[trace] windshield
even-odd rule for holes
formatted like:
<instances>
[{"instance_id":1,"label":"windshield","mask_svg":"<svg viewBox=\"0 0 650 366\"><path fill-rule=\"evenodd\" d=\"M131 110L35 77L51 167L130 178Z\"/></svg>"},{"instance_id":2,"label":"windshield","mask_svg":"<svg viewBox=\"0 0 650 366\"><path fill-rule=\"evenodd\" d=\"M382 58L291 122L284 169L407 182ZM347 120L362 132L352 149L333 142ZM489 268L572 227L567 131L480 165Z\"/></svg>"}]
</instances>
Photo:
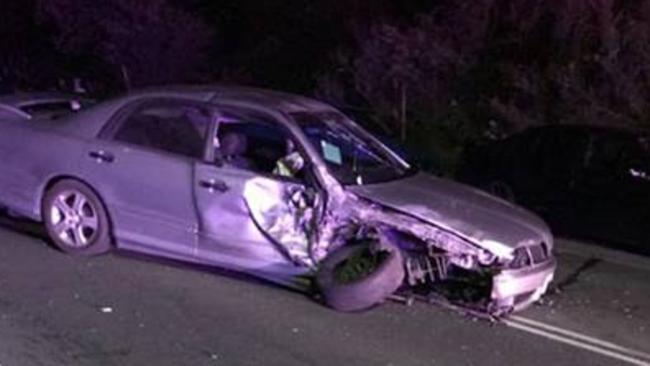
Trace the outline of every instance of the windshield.
<instances>
[{"instance_id":1,"label":"windshield","mask_svg":"<svg viewBox=\"0 0 650 366\"><path fill-rule=\"evenodd\" d=\"M327 112L328 113L294 113L292 116L312 145L318 152L327 165L332 175L343 185L359 185L383 182L401 178L413 172L411 167L394 153L381 144L367 133L340 114Z\"/></svg>"}]
</instances>

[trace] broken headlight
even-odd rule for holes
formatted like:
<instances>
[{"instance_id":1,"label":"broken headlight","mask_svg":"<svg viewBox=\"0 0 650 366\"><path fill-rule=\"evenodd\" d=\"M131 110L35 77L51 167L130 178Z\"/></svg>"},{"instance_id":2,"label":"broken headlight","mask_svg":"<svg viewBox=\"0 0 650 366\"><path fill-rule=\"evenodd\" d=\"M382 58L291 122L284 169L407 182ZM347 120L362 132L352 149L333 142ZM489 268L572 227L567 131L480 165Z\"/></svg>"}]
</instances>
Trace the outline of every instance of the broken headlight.
<instances>
[{"instance_id":1,"label":"broken headlight","mask_svg":"<svg viewBox=\"0 0 650 366\"><path fill-rule=\"evenodd\" d=\"M475 256L469 255L463 254L465 255L452 255L449 260L450 262L451 263L461 268L468 270L470 270L476 267L477 261Z\"/></svg>"},{"instance_id":2,"label":"broken headlight","mask_svg":"<svg viewBox=\"0 0 650 366\"><path fill-rule=\"evenodd\" d=\"M450 262L457 266L468 270L475 269L479 265L485 267L493 265L497 262L497 256L486 250L480 250L477 255L471 255L467 254L455 255L452 254L450 257Z\"/></svg>"},{"instance_id":3,"label":"broken headlight","mask_svg":"<svg viewBox=\"0 0 650 366\"><path fill-rule=\"evenodd\" d=\"M492 265L496 262L497 258L497 256L491 252L487 250L481 250L478 255L477 258L479 263L484 266L488 266Z\"/></svg>"},{"instance_id":4,"label":"broken headlight","mask_svg":"<svg viewBox=\"0 0 650 366\"><path fill-rule=\"evenodd\" d=\"M438 250L442 250L448 254L449 262L459 267L470 270L476 267L480 256L482 260L490 261L489 254L482 254L483 250L478 248L467 241L451 233L440 231L429 242L429 250L431 255L435 254L434 252Z\"/></svg>"}]
</instances>

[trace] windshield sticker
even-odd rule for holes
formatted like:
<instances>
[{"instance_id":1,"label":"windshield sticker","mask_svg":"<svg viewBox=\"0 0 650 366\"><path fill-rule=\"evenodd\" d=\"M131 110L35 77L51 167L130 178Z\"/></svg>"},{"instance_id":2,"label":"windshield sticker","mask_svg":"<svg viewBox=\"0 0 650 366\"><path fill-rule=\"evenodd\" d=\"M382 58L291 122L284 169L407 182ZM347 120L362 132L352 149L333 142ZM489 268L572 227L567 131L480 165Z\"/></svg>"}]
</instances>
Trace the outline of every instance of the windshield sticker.
<instances>
[{"instance_id":1,"label":"windshield sticker","mask_svg":"<svg viewBox=\"0 0 650 366\"><path fill-rule=\"evenodd\" d=\"M337 146L330 143L324 140L321 140L321 146L324 159L329 162L334 163L341 166L343 162L341 149Z\"/></svg>"}]
</instances>

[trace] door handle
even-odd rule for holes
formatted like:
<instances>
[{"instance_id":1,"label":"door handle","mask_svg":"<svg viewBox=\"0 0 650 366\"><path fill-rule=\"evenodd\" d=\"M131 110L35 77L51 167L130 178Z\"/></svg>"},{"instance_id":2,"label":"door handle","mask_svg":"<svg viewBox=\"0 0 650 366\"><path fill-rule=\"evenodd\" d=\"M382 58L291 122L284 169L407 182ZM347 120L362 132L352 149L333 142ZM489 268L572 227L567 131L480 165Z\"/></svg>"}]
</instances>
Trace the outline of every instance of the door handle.
<instances>
[{"instance_id":1,"label":"door handle","mask_svg":"<svg viewBox=\"0 0 650 366\"><path fill-rule=\"evenodd\" d=\"M228 185L223 181L221 180L209 179L211 180L201 180L199 183L200 187L208 190L211 192L218 191L224 193L222 192L227 192L229 189Z\"/></svg>"},{"instance_id":2,"label":"door handle","mask_svg":"<svg viewBox=\"0 0 650 366\"><path fill-rule=\"evenodd\" d=\"M95 160L99 163L112 163L115 159L114 155L111 153L103 150L99 150L97 151L90 151L88 154L91 158Z\"/></svg>"}]
</instances>

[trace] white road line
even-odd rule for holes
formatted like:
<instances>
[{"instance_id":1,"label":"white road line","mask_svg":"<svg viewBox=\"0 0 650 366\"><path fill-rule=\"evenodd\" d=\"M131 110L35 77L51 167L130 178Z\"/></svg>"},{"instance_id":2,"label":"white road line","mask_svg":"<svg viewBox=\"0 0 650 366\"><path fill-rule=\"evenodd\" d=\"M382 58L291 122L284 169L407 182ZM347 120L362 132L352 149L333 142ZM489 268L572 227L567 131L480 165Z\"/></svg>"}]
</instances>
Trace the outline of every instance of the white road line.
<instances>
[{"instance_id":1,"label":"white road line","mask_svg":"<svg viewBox=\"0 0 650 366\"><path fill-rule=\"evenodd\" d=\"M554 327L546 324L533 321L524 318L513 316L510 320L506 319L502 321L508 326L562 343L586 350L638 366L650 366L650 362L641 358L645 358L645 353L628 349L608 342L560 328ZM552 329L561 334L556 334L543 328ZM527 324L526 322L539 325L544 325L537 327ZM618 349L622 350L626 350L627 355L621 351L617 351ZM569 338L569 334L578 339ZM604 347L605 343L609 346ZM589 339L589 344L586 339ZM640 355L635 357L636 354Z\"/></svg>"},{"instance_id":2,"label":"white road line","mask_svg":"<svg viewBox=\"0 0 650 366\"><path fill-rule=\"evenodd\" d=\"M530 319L525 318L518 316L511 316L510 319L533 326L534 326L571 337L603 347L647 360L650 360L650 354L645 352L635 350L618 345L613 343L575 332Z\"/></svg>"}]
</instances>

